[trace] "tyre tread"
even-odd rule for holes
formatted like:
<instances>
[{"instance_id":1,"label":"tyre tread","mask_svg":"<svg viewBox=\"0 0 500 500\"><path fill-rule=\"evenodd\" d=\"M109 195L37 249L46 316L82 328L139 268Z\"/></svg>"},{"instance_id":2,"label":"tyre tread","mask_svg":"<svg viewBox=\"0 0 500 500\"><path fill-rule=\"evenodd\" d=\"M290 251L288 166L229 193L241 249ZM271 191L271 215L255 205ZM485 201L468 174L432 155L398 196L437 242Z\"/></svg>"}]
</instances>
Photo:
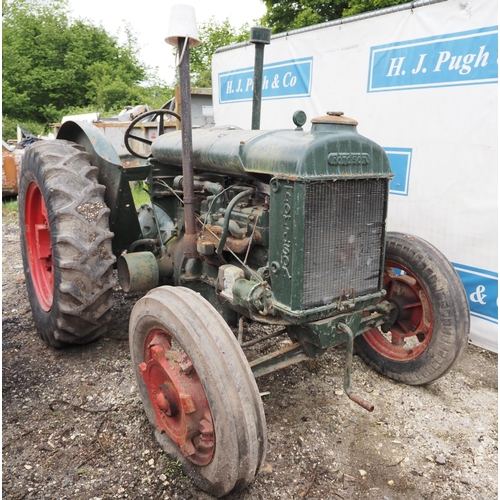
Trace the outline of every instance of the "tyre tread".
<instances>
[{"instance_id":1,"label":"tyre tread","mask_svg":"<svg viewBox=\"0 0 500 500\"><path fill-rule=\"evenodd\" d=\"M216 434L216 453L212 462L206 467L195 466L181 455L168 438L156 432L157 439L168 453L181 461L186 473L192 477L198 486L216 496L220 496L243 489L253 481L265 458L267 443L265 417L258 389L247 361L231 330L210 303L197 293L187 288L163 286L152 290L135 304L131 316L129 333L133 363L136 370L136 376L150 421L154 425L154 416L148 405L148 398L137 370L142 350L140 334L135 329L142 317L162 311L167 317L172 333L189 353L207 395L222 403L223 413L217 406L211 409L216 425L223 426L224 432ZM197 368L195 358L202 366ZM190 337L183 340L182 335Z\"/></svg>"},{"instance_id":2,"label":"tyre tread","mask_svg":"<svg viewBox=\"0 0 500 500\"><path fill-rule=\"evenodd\" d=\"M421 385L431 383L447 373L464 352L467 346L470 320L468 301L462 284L456 271L446 258L432 245L419 237L397 233L387 233L386 259L405 265L418 277L429 295L434 317L434 330L431 342L424 352L414 360L401 362L389 359L374 350L361 335L355 339L356 349L361 358L371 367L390 378L412 385Z\"/></svg>"},{"instance_id":3,"label":"tyre tread","mask_svg":"<svg viewBox=\"0 0 500 500\"><path fill-rule=\"evenodd\" d=\"M48 211L54 261L60 277L54 282L54 302L48 318L42 318L43 314L37 306L36 294L31 289L30 300L39 332L47 343L56 347L89 342L104 333L110 320L110 311L113 303L112 290L115 284L112 268L116 259L112 252L111 241L114 235L109 230L109 211L104 202L104 187L97 182L98 168L90 164L91 156L80 146L68 141L55 140L46 143L42 142L32 145L26 152L22 167L27 179L20 187L26 190L29 182L34 181L39 185ZM87 218L77 210L83 205L96 203L103 206L98 213ZM29 273L25 241L22 237L23 259L25 263L25 272L29 281ZM24 192L20 191L20 217L23 224Z\"/></svg>"}]
</instances>

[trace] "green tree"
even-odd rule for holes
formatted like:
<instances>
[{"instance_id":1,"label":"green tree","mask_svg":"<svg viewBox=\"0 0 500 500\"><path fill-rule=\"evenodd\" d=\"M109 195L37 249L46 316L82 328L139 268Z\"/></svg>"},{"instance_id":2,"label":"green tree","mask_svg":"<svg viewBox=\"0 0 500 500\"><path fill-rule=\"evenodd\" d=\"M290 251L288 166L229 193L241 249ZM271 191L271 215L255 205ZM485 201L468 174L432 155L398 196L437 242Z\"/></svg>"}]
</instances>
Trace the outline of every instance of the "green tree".
<instances>
[{"instance_id":1,"label":"green tree","mask_svg":"<svg viewBox=\"0 0 500 500\"><path fill-rule=\"evenodd\" d=\"M348 8L343 11L343 17L360 14L361 13L402 4L407 2L407 0L349 0Z\"/></svg>"},{"instance_id":2,"label":"green tree","mask_svg":"<svg viewBox=\"0 0 500 500\"><path fill-rule=\"evenodd\" d=\"M280 33L328 21L342 17L342 12L348 5L349 0L264 0L267 10L263 18L264 24L272 29L274 33Z\"/></svg>"},{"instance_id":3,"label":"green tree","mask_svg":"<svg viewBox=\"0 0 500 500\"><path fill-rule=\"evenodd\" d=\"M267 8L267 11L263 18L263 24L271 28L274 33L280 33L340 18L407 2L407 0L263 0Z\"/></svg>"},{"instance_id":4,"label":"green tree","mask_svg":"<svg viewBox=\"0 0 500 500\"><path fill-rule=\"evenodd\" d=\"M2 82L3 86L2 101L2 113L12 118L35 121L40 123L58 121L67 109L82 108L94 105L102 111L121 107L126 104L135 104L144 94L144 89L137 85L146 78L147 68L138 61L134 40L129 39L124 46L120 45L115 37L111 36L102 28L81 20L70 21L67 0L2 0L2 51L3 63Z\"/></svg>"},{"instance_id":5,"label":"green tree","mask_svg":"<svg viewBox=\"0 0 500 500\"><path fill-rule=\"evenodd\" d=\"M211 87L211 65L213 53L219 48L234 43L245 41L249 39L249 26L245 25L238 29L233 27L227 19L222 22L217 22L214 18L210 18L209 20L199 25L198 30L199 36L201 43L190 50L191 85L197 87Z\"/></svg>"}]
</instances>

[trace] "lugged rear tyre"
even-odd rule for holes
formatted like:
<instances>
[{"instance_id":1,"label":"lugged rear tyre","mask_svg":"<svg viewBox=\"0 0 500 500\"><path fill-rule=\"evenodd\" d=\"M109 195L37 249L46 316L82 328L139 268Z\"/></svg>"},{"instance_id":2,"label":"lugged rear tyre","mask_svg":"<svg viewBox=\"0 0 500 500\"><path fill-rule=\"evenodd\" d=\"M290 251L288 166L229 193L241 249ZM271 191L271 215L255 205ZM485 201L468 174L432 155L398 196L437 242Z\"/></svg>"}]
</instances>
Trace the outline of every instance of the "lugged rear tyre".
<instances>
[{"instance_id":1,"label":"lugged rear tyre","mask_svg":"<svg viewBox=\"0 0 500 500\"><path fill-rule=\"evenodd\" d=\"M38 331L47 344L56 347L90 342L103 334L111 317L112 295L115 282L112 273L113 265L116 259L112 252L111 242L113 235L109 230L109 210L104 201L105 187L98 183L98 168L91 165L90 156L78 145L67 141L55 140L35 143L26 149L21 168L19 187L19 214L21 234L21 246L26 283L34 321Z\"/></svg>"}]
</instances>

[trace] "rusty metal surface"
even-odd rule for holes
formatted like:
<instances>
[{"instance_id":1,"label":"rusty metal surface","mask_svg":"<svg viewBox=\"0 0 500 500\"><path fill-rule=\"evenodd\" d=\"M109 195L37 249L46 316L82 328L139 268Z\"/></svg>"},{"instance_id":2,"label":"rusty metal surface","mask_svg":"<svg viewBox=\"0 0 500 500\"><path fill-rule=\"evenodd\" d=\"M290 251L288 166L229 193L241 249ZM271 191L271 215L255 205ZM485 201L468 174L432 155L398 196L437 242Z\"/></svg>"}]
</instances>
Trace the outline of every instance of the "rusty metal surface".
<instances>
[{"instance_id":1,"label":"rusty metal surface","mask_svg":"<svg viewBox=\"0 0 500 500\"><path fill-rule=\"evenodd\" d=\"M221 234L219 244L216 250L216 253L220 254L224 247L226 241L229 234L229 226L231 213L234 208L238 202L244 198L249 196L254 193L254 188L250 188L236 195L231 201L226 208L224 217L223 230Z\"/></svg>"},{"instance_id":2,"label":"rusty metal surface","mask_svg":"<svg viewBox=\"0 0 500 500\"><path fill-rule=\"evenodd\" d=\"M339 323L336 328L341 332L347 335L346 350L345 372L344 379L344 391L350 399L371 413L374 409L374 405L369 402L357 394L351 391L350 382L351 384L351 373L353 360L354 344L354 334L347 324L343 323Z\"/></svg>"},{"instance_id":3,"label":"rusty metal surface","mask_svg":"<svg viewBox=\"0 0 500 500\"><path fill-rule=\"evenodd\" d=\"M213 421L206 394L191 360L168 331L157 328L149 332L144 343L144 360L139 366L140 375L147 387L151 404L155 412L156 426L161 432L165 432L178 446L183 455L194 464L201 466L208 465L212 459L215 447L215 437Z\"/></svg>"},{"instance_id":4,"label":"rusty metal surface","mask_svg":"<svg viewBox=\"0 0 500 500\"><path fill-rule=\"evenodd\" d=\"M125 293L141 291L146 291L159 285L159 271L155 255L150 252L137 252L133 253L121 255L117 264L118 276L120 285Z\"/></svg>"},{"instance_id":5,"label":"rusty metal surface","mask_svg":"<svg viewBox=\"0 0 500 500\"><path fill-rule=\"evenodd\" d=\"M272 333L246 342L240 342L241 347L244 348L252 346L256 344L264 341L281 335L286 334L286 329L282 329L280 330ZM240 319L241 323L243 321L243 317L241 317ZM241 331L243 329L242 325L241 327ZM239 334L240 336L240 331Z\"/></svg>"},{"instance_id":6,"label":"rusty metal surface","mask_svg":"<svg viewBox=\"0 0 500 500\"><path fill-rule=\"evenodd\" d=\"M224 243L224 247L237 254L240 254L246 251L250 245L260 245L262 241L262 236L258 231L254 231L252 235L244 237L240 239L234 237L230 235L227 236ZM219 244L223 230L220 226L211 225L207 224L205 227L206 230L205 235L205 239L217 246Z\"/></svg>"},{"instance_id":7,"label":"rusty metal surface","mask_svg":"<svg viewBox=\"0 0 500 500\"><path fill-rule=\"evenodd\" d=\"M371 413L374 409L374 405L355 393L351 392L348 396L350 399Z\"/></svg>"},{"instance_id":8,"label":"rusty metal surface","mask_svg":"<svg viewBox=\"0 0 500 500\"><path fill-rule=\"evenodd\" d=\"M196 219L195 206L196 200L194 190L193 150L190 81L189 38L178 38L178 47L180 55L186 51L179 64L179 69L180 91L182 105L181 110L182 127L181 131L182 143L182 168L184 197L183 195L184 213L185 234L184 243L184 254L186 258L198 258L197 246Z\"/></svg>"},{"instance_id":9,"label":"rusty metal surface","mask_svg":"<svg viewBox=\"0 0 500 500\"><path fill-rule=\"evenodd\" d=\"M347 117L343 116L344 113L341 111L334 111L330 112L327 112L327 115L313 118L311 121L312 124L336 124L357 126L358 122L354 119Z\"/></svg>"},{"instance_id":10,"label":"rusty metal surface","mask_svg":"<svg viewBox=\"0 0 500 500\"><path fill-rule=\"evenodd\" d=\"M17 195L18 191L18 186L19 172L24 152L24 148L12 148L2 140L2 196L6 196Z\"/></svg>"},{"instance_id":11,"label":"rusty metal surface","mask_svg":"<svg viewBox=\"0 0 500 500\"><path fill-rule=\"evenodd\" d=\"M299 343L294 343L274 352L259 358L249 363L250 366L255 377L259 377L264 375L284 368L308 359L308 356L303 351Z\"/></svg>"},{"instance_id":12,"label":"rusty metal surface","mask_svg":"<svg viewBox=\"0 0 500 500\"><path fill-rule=\"evenodd\" d=\"M131 158L124 144L124 133L131 122L109 121L104 121L100 122L93 122L92 125L96 127L112 144L119 156L124 166L133 165L138 165L144 162L136 158ZM140 122L134 125L134 134L140 137L151 141L157 138L158 123L156 122ZM149 155L150 151L148 145L135 140L131 140L131 147L136 151L143 155ZM166 132L175 131L176 129L175 123L166 120L164 126ZM57 135L62 125L59 123L57 124L52 124L54 134Z\"/></svg>"}]
</instances>

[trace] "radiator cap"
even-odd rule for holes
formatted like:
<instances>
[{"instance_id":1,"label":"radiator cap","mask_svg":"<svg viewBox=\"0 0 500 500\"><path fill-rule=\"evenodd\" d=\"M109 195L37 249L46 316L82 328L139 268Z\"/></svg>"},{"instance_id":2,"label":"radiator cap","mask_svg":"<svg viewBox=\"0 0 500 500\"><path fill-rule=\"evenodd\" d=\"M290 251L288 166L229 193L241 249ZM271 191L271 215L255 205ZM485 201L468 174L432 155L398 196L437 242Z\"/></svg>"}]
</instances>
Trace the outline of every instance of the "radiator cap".
<instances>
[{"instance_id":1,"label":"radiator cap","mask_svg":"<svg viewBox=\"0 0 500 500\"><path fill-rule=\"evenodd\" d=\"M351 118L343 116L345 114L341 111L327 111L327 115L314 118L311 121L312 124L336 124L356 126L359 125L357 121Z\"/></svg>"}]
</instances>

